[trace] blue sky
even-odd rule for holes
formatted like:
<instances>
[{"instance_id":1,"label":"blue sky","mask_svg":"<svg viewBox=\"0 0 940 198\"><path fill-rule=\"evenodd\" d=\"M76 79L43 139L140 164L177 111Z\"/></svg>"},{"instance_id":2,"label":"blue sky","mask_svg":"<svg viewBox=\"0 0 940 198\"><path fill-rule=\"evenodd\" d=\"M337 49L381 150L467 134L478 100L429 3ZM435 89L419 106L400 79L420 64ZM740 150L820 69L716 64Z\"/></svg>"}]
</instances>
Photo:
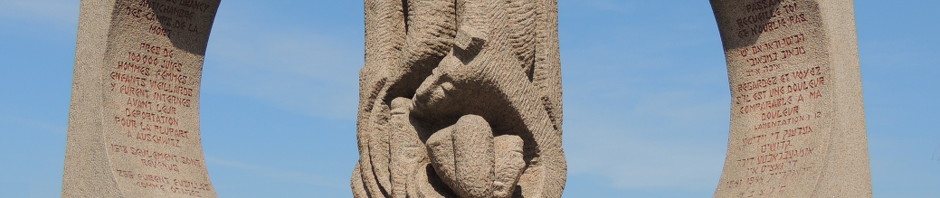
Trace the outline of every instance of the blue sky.
<instances>
[{"instance_id":1,"label":"blue sky","mask_svg":"<svg viewBox=\"0 0 940 198\"><path fill-rule=\"evenodd\" d=\"M564 197L711 197L720 175L727 141L730 102L724 58L717 28L707 0L641 1L611 0L560 0L560 30L564 91L564 146L570 168ZM208 168L215 188L221 197L350 197L349 177L358 157L355 136L358 72L363 63L362 1L268 1L224 0L218 13L208 47L204 69L201 104L202 135ZM940 42L938 1L871 1L855 1L875 197L939 197L940 193L940 99ZM0 189L0 197L59 197L61 185L78 13L78 1L54 0L0 0Z\"/></svg>"}]
</instances>

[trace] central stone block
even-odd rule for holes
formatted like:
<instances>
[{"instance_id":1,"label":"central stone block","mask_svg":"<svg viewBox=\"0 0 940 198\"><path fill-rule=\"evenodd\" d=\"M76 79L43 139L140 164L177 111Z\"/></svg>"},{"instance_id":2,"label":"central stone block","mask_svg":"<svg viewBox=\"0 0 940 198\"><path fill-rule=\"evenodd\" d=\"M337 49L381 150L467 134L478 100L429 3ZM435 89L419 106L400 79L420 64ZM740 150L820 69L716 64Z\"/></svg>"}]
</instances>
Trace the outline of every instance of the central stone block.
<instances>
[{"instance_id":1,"label":"central stone block","mask_svg":"<svg viewBox=\"0 0 940 198\"><path fill-rule=\"evenodd\" d=\"M564 188L567 167L561 144L561 81L557 31L557 0L526 1L520 0L365 0L366 28L366 64L361 71L359 115L357 133L360 158L351 178L354 197L560 197Z\"/></svg>"}]
</instances>

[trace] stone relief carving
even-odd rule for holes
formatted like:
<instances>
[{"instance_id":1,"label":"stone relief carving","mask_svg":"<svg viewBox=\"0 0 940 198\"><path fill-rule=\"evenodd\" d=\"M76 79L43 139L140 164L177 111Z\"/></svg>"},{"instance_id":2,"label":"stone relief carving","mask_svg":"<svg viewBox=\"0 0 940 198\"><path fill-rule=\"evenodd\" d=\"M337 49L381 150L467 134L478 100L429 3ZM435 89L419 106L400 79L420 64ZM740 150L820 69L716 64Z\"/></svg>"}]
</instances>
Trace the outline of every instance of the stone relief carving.
<instances>
[{"instance_id":1,"label":"stone relief carving","mask_svg":"<svg viewBox=\"0 0 940 198\"><path fill-rule=\"evenodd\" d=\"M557 0L524 1L515 0L365 0L366 28L366 63L360 75L360 100L357 133L360 158L352 177L352 188L355 197L560 197L564 188L566 173L566 164L561 144L562 121L560 68L557 37Z\"/></svg>"}]
</instances>

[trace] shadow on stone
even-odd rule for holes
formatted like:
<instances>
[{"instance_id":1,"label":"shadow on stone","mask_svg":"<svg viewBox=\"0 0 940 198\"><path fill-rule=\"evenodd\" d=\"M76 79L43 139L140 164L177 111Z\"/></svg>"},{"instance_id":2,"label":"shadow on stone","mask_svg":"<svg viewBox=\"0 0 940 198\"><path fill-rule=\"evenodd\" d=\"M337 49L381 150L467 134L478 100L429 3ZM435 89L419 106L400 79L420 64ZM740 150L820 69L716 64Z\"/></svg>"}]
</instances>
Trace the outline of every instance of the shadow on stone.
<instances>
[{"instance_id":1,"label":"shadow on stone","mask_svg":"<svg viewBox=\"0 0 940 198\"><path fill-rule=\"evenodd\" d=\"M200 55L205 55L205 53L214 17L197 17L200 15L215 15L221 0L197 1L192 1L187 7L182 8L175 6L169 6L165 0L147 0L146 2L154 11L158 15L156 18L161 27L151 26L149 30L154 33L165 35L172 43L176 47L190 53Z\"/></svg>"}]
</instances>

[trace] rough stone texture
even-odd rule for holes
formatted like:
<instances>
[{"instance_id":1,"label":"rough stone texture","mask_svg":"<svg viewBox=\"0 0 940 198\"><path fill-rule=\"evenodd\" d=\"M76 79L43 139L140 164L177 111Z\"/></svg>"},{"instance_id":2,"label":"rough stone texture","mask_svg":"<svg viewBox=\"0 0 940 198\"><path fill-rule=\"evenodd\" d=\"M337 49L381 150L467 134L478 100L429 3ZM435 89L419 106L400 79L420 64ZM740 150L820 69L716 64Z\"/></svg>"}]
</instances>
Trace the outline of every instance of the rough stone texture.
<instances>
[{"instance_id":1,"label":"rough stone texture","mask_svg":"<svg viewBox=\"0 0 940 198\"><path fill-rule=\"evenodd\" d=\"M200 139L198 106L201 74L206 45L219 0L82 0L68 131L62 197L217 197L206 170Z\"/></svg>"},{"instance_id":2,"label":"rough stone texture","mask_svg":"<svg viewBox=\"0 0 940 198\"><path fill-rule=\"evenodd\" d=\"M732 120L726 163L714 197L871 197L870 169L867 145L853 6L853 1L789 0L711 0L720 29L727 60L732 96Z\"/></svg>"},{"instance_id":3,"label":"rough stone texture","mask_svg":"<svg viewBox=\"0 0 940 198\"><path fill-rule=\"evenodd\" d=\"M354 197L560 197L564 188L566 173L566 164L561 145L561 82L557 30L557 0L365 0L366 36L366 62L360 77L360 101L357 133L360 158L351 178Z\"/></svg>"}]
</instances>

